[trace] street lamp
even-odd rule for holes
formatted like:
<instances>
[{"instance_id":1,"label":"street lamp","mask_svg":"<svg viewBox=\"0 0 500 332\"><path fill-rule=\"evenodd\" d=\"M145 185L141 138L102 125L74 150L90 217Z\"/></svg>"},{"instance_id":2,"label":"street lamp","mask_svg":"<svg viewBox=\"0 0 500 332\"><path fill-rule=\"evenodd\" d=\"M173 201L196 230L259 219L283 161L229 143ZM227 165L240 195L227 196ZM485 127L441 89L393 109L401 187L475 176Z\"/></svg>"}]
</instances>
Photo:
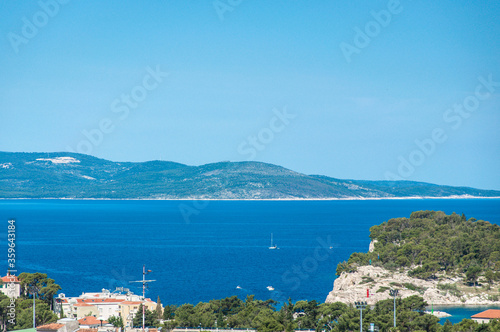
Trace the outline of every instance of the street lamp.
<instances>
[{"instance_id":1,"label":"street lamp","mask_svg":"<svg viewBox=\"0 0 500 332\"><path fill-rule=\"evenodd\" d=\"M367 306L367 302L365 301L361 301L359 302L355 302L355 304L356 308L360 310L360 332L362 332L363 331L362 326L362 312Z\"/></svg>"},{"instance_id":2,"label":"street lamp","mask_svg":"<svg viewBox=\"0 0 500 332\"><path fill-rule=\"evenodd\" d=\"M394 327L396 327L396 303L395 301L398 294L398 290L396 289L390 289L390 295L394 297Z\"/></svg>"}]
</instances>

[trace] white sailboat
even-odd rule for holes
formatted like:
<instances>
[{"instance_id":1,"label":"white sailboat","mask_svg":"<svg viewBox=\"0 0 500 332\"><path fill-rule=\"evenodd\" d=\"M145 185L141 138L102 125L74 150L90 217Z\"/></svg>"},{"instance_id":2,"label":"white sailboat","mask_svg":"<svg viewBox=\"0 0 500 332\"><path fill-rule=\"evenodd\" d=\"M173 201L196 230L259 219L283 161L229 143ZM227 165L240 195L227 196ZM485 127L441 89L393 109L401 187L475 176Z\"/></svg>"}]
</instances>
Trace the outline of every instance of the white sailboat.
<instances>
[{"instance_id":1,"label":"white sailboat","mask_svg":"<svg viewBox=\"0 0 500 332\"><path fill-rule=\"evenodd\" d=\"M269 248L269 249L274 250L274 249L278 249L277 245L274 244L273 246L273 233L271 233L271 244Z\"/></svg>"}]
</instances>

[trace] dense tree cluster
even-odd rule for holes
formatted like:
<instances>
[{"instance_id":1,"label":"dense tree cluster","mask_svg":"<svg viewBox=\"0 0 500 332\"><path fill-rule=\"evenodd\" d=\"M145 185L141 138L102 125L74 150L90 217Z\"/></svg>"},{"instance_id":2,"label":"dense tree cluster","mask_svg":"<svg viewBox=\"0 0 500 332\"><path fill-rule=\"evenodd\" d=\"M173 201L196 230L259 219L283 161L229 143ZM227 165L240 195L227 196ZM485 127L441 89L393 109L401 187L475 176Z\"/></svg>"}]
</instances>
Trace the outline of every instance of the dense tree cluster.
<instances>
[{"instance_id":1,"label":"dense tree cluster","mask_svg":"<svg viewBox=\"0 0 500 332\"><path fill-rule=\"evenodd\" d=\"M62 288L52 279L47 277L47 274L41 273L21 273L18 277L21 288L21 293L19 298L15 300L15 320L11 320L8 315L10 298L0 292L0 330L3 331L29 328L33 327L33 296L35 296L35 306L36 310L35 317L37 326L43 325L57 321L57 316L53 311L53 300L55 295Z\"/></svg>"},{"instance_id":2,"label":"dense tree cluster","mask_svg":"<svg viewBox=\"0 0 500 332\"><path fill-rule=\"evenodd\" d=\"M176 327L235 328L250 328L265 332L292 331L298 329L310 329L318 331L352 331L359 330L360 318L359 311L353 306L338 302L334 303L319 303L315 301L300 301L293 303L290 299L278 309L278 303L273 300L256 300L253 295L247 297L244 301L235 296L207 302L201 302L196 305L184 304L180 306L167 305L162 309L160 305L153 311L145 310L145 325L151 327L161 327L168 331ZM53 299L60 287L44 273L24 273L19 276L21 287L21 296L16 301L16 324L9 324L8 309L10 299L0 292L0 331L5 331L32 327L33 294L29 291L35 291L36 301L36 322L38 326L56 321L58 317L51 309ZM423 312L427 304L420 296L412 296L404 299L397 298L397 331L461 332L487 332L500 331L500 321L496 320L486 324L480 324L468 319L454 325L448 322L443 325L439 325L439 319ZM379 327L379 331L393 331L393 300L382 300L372 307L367 307L363 312L363 327L365 331L371 322ZM142 305L133 321L134 326L142 326ZM123 319L119 317L110 317L109 322L118 327L123 327Z\"/></svg>"},{"instance_id":3,"label":"dense tree cluster","mask_svg":"<svg viewBox=\"0 0 500 332\"><path fill-rule=\"evenodd\" d=\"M265 332L292 331L298 329L310 329L318 331L359 331L360 313L356 307L339 302L319 304L315 301L299 301L294 303L290 300L277 311L276 304L273 300L262 301L255 300L253 296L248 296L245 301L235 296L223 299L201 302L196 305L185 304L178 307L172 306L165 306L163 325L156 319L153 311L146 310L146 326L162 327L168 331L176 327L192 327L229 329L234 328L250 328ZM466 331L499 331L500 321L494 321L489 324L479 324L470 320L464 320L460 323L453 325L448 322L444 325L439 324L439 319L433 315L425 314L424 310L427 305L420 296L412 296L407 298L396 300L397 331L461 332ZM374 323L381 332L393 331L393 299L380 301L373 307L367 307L363 312L363 328L366 332L370 323ZM138 314L133 324L140 327L142 316Z\"/></svg>"},{"instance_id":4,"label":"dense tree cluster","mask_svg":"<svg viewBox=\"0 0 500 332\"><path fill-rule=\"evenodd\" d=\"M347 262L340 263L337 267L337 274L355 271L357 266L372 264L390 269L394 269L402 267L410 269L408 275L424 279L435 278L437 273L443 272L464 273L471 283L476 283L479 275L483 274L489 283L500 279L500 226L482 220L477 221L473 218L467 220L464 215L460 216L454 213L449 215L439 211L418 211L411 214L410 218L395 218L370 228L370 238L376 241L373 252L363 253L353 253Z\"/></svg>"}]
</instances>

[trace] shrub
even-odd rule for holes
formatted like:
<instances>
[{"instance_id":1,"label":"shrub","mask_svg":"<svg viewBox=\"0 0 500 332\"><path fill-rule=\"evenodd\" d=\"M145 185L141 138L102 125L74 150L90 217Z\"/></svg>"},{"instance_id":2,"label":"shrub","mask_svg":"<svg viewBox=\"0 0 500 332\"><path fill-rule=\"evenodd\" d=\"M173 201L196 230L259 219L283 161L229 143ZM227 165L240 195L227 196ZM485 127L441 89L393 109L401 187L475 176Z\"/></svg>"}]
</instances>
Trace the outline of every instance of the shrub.
<instances>
[{"instance_id":1,"label":"shrub","mask_svg":"<svg viewBox=\"0 0 500 332\"><path fill-rule=\"evenodd\" d=\"M425 292L426 288L419 287L411 283L404 283L403 286L408 289L411 290L416 291L422 294Z\"/></svg>"},{"instance_id":2,"label":"shrub","mask_svg":"<svg viewBox=\"0 0 500 332\"><path fill-rule=\"evenodd\" d=\"M370 283L376 281L372 278L367 276L363 276L362 279L361 284Z\"/></svg>"},{"instance_id":3,"label":"shrub","mask_svg":"<svg viewBox=\"0 0 500 332\"><path fill-rule=\"evenodd\" d=\"M497 295L489 295L488 298L488 300L493 301L499 301L499 296Z\"/></svg>"},{"instance_id":4,"label":"shrub","mask_svg":"<svg viewBox=\"0 0 500 332\"><path fill-rule=\"evenodd\" d=\"M376 292L377 293L382 293L388 290L389 289L391 288L384 286L380 287Z\"/></svg>"},{"instance_id":5,"label":"shrub","mask_svg":"<svg viewBox=\"0 0 500 332\"><path fill-rule=\"evenodd\" d=\"M458 297L460 297L462 294L460 290L458 288L456 284L445 283L443 284L437 284L437 288L441 290L446 291L452 295Z\"/></svg>"}]
</instances>

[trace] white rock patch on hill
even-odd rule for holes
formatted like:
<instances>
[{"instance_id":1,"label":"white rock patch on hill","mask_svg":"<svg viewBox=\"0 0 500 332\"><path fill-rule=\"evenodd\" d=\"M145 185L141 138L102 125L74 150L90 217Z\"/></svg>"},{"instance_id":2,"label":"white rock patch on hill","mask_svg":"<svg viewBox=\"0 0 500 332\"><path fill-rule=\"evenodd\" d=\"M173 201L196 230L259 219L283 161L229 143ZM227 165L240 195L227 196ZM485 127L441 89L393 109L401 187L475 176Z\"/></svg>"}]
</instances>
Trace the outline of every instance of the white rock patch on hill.
<instances>
[{"instance_id":1,"label":"white rock patch on hill","mask_svg":"<svg viewBox=\"0 0 500 332\"><path fill-rule=\"evenodd\" d=\"M437 288L438 281L431 281L412 278L403 273L389 271L380 267L368 266L358 267L357 272L351 273L344 272L335 280L333 289L328 295L325 302L330 303L336 302L353 303L356 301L366 301L369 305L373 305L378 301L392 298L389 293L390 288L399 289L399 297L405 298L414 295L422 296L427 303L432 304L450 304L454 305L471 304L493 304L493 301L487 299L486 295L479 293L476 295L465 295L460 298L451 294L445 290L441 290ZM404 283L413 285L422 291L422 293L417 290L411 290L404 287ZM461 282L461 279L448 279L448 283ZM380 292L376 291L385 287L388 289ZM395 283L402 286L397 286L390 283ZM370 294L367 298L367 288Z\"/></svg>"},{"instance_id":2,"label":"white rock patch on hill","mask_svg":"<svg viewBox=\"0 0 500 332\"><path fill-rule=\"evenodd\" d=\"M70 157L58 157L54 158L39 158L35 160L42 161L50 161L54 164L61 164L76 163L80 163L80 161L74 158Z\"/></svg>"}]
</instances>

